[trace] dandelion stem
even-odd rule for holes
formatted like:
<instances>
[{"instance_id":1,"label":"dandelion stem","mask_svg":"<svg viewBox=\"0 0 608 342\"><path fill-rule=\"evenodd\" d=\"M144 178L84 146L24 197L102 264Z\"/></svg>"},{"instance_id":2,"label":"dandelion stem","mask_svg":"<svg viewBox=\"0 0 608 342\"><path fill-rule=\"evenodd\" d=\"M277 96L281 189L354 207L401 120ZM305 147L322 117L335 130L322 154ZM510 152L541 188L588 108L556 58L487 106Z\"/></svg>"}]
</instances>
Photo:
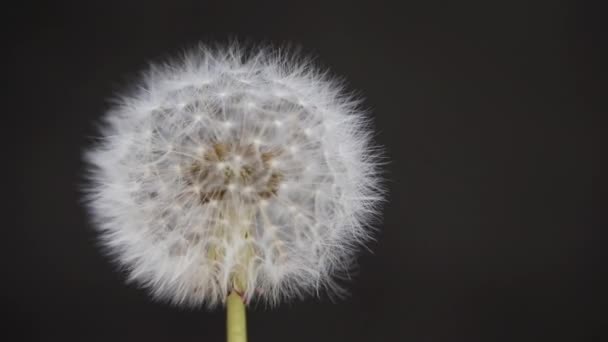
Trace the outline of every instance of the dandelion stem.
<instances>
[{"instance_id":1,"label":"dandelion stem","mask_svg":"<svg viewBox=\"0 0 608 342\"><path fill-rule=\"evenodd\" d=\"M244 302L240 295L233 290L227 298L227 342L247 342L246 321L246 314Z\"/></svg>"}]
</instances>

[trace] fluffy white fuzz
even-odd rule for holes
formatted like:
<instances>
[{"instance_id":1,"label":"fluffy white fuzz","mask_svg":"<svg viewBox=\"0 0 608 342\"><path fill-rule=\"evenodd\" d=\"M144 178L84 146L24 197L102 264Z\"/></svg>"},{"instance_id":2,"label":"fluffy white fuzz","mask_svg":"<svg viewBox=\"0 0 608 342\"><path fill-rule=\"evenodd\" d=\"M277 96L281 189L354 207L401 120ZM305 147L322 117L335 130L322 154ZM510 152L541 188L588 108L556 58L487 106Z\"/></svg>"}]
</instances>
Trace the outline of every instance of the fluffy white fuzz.
<instances>
[{"instance_id":1,"label":"fluffy white fuzz","mask_svg":"<svg viewBox=\"0 0 608 342\"><path fill-rule=\"evenodd\" d=\"M370 131L355 98L344 93L341 85L316 69L307 61L280 50L256 49L249 51L234 45L226 48L199 47L168 63L151 66L134 92L123 97L106 116L101 140L85 154L91 170L87 190L87 201L104 246L127 271L130 279L149 289L155 298L191 306L221 304L232 289L239 291L247 301L256 300L273 305L292 297L339 289L335 279L350 268L354 253L370 236L368 224L380 199L377 152L370 144Z\"/></svg>"}]
</instances>

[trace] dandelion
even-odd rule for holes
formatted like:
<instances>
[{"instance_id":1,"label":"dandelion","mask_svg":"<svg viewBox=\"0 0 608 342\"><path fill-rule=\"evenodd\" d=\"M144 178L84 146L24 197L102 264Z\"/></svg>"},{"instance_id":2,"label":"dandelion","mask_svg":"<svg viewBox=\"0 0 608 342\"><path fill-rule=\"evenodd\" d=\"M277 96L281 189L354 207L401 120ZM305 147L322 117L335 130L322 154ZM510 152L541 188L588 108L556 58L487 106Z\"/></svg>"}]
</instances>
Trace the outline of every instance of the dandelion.
<instances>
[{"instance_id":1,"label":"dandelion","mask_svg":"<svg viewBox=\"0 0 608 342\"><path fill-rule=\"evenodd\" d=\"M375 216L381 195L379 184L377 149L372 146L365 114L358 106L358 100L346 94L341 84L312 66L310 62L280 50L264 49L246 49L234 45L221 48L199 47L166 64L151 66L134 92L125 96L106 114L100 141L86 152L90 169L86 198L105 250L128 272L128 279L147 289L154 298L181 305L214 307L219 304L228 305L229 325L244 328L240 323L245 304L255 301L273 305L289 299L324 292L341 293L338 279L351 267L355 251L370 238L369 220Z\"/></svg>"}]
</instances>

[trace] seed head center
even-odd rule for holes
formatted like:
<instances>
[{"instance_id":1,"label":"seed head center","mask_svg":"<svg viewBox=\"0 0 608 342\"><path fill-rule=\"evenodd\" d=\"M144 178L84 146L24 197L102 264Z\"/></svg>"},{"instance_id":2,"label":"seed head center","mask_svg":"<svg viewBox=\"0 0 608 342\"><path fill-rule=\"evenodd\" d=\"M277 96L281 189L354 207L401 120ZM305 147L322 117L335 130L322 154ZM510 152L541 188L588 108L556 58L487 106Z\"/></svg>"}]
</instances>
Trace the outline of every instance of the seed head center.
<instances>
[{"instance_id":1,"label":"seed head center","mask_svg":"<svg viewBox=\"0 0 608 342\"><path fill-rule=\"evenodd\" d=\"M277 168L277 158L282 151L263 150L258 144L247 144L215 143L209 148L200 149L204 151L193 160L186 175L186 180L196 191L201 204L206 204L213 200L218 201L233 199L238 199L248 203L255 203L276 195L284 175Z\"/></svg>"}]
</instances>

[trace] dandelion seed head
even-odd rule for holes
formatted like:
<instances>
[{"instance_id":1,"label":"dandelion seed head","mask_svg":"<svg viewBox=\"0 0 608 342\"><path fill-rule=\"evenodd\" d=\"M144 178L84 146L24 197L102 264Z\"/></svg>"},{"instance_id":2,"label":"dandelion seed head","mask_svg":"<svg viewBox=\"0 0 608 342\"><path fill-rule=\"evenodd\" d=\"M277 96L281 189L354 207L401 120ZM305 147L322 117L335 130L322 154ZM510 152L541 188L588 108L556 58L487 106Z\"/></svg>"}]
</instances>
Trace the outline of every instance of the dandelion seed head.
<instances>
[{"instance_id":1,"label":"dandelion seed head","mask_svg":"<svg viewBox=\"0 0 608 342\"><path fill-rule=\"evenodd\" d=\"M230 291L242 293L247 302L255 300L274 305L288 299L319 293L322 289L340 293L339 278L349 271L356 250L371 237L369 223L377 214L382 195L378 173L378 149L371 144L368 122L356 99L346 95L341 86L306 61L277 50L261 49L247 50L234 45L213 49L202 46L169 63L154 66L145 73L136 92L124 95L121 102L107 113L101 141L88 150L86 156L91 171L87 188L87 203L106 250L128 271L130 280L148 289L155 298L190 306L222 304Z\"/></svg>"}]
</instances>

